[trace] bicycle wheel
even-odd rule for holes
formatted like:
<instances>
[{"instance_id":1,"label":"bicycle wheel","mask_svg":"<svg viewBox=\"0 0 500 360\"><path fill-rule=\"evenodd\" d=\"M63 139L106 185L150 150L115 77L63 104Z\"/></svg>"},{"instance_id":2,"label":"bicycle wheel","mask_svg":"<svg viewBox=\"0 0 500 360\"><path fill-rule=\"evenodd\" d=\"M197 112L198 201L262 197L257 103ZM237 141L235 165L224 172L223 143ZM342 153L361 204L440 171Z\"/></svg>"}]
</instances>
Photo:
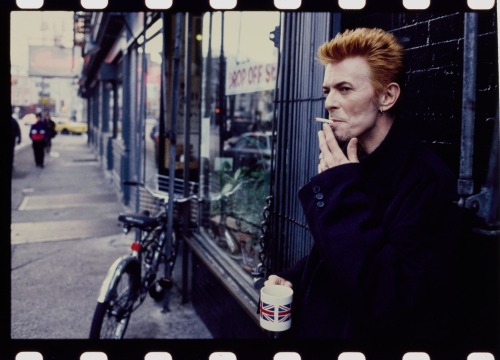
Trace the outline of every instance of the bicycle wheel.
<instances>
[{"instance_id":1,"label":"bicycle wheel","mask_svg":"<svg viewBox=\"0 0 500 360\"><path fill-rule=\"evenodd\" d=\"M89 338L92 339L122 339L124 335L130 318L140 281L138 272L129 263L118 276L117 274L117 279L113 286L108 290L105 303L98 302L93 317Z\"/></svg>"}]
</instances>

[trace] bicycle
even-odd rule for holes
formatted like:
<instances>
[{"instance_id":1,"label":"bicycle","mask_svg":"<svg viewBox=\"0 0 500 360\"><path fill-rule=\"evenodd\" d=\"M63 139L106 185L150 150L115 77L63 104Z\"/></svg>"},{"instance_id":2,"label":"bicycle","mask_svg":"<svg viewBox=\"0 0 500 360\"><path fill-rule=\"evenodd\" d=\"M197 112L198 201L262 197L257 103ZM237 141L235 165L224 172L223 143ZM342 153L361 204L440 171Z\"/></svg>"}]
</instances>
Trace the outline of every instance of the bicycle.
<instances>
[{"instance_id":1,"label":"bicycle","mask_svg":"<svg viewBox=\"0 0 500 360\"><path fill-rule=\"evenodd\" d=\"M131 315L143 302L148 294L157 301L163 300L163 312L168 311L168 293L173 285L172 275L178 252L179 242L179 225L174 223L173 229L169 240L167 231L168 227L168 194L153 190L140 183L126 181L125 185L142 186L156 198L163 200L164 205L154 217L147 212L119 214L118 219L122 224L124 233L128 234L130 230L134 228L138 229L139 234L131 246L131 253L118 258L111 266L101 286L91 325L89 339L122 339L126 331ZM198 198L195 194L184 198L174 197L173 201L174 205L186 203L191 200ZM163 276L158 276L162 264L164 268Z\"/></svg>"}]
</instances>

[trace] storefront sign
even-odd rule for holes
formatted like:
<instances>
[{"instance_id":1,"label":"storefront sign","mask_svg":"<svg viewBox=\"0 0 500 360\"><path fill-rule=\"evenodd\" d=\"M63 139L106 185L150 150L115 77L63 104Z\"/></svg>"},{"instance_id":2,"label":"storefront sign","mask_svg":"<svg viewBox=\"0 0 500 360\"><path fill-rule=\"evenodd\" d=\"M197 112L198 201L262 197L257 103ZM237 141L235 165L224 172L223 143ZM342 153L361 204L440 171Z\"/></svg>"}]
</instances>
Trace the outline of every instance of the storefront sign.
<instances>
[{"instance_id":1,"label":"storefront sign","mask_svg":"<svg viewBox=\"0 0 500 360\"><path fill-rule=\"evenodd\" d=\"M231 95L254 92L267 90L271 90L275 88L277 67L275 63L248 63L230 65L229 63L227 68L226 89L226 95Z\"/></svg>"},{"instance_id":2,"label":"storefront sign","mask_svg":"<svg viewBox=\"0 0 500 360\"><path fill-rule=\"evenodd\" d=\"M70 48L63 48L55 46L36 46L30 45L29 50L29 76L54 77L72 77L75 75L73 67L73 50Z\"/></svg>"}]
</instances>

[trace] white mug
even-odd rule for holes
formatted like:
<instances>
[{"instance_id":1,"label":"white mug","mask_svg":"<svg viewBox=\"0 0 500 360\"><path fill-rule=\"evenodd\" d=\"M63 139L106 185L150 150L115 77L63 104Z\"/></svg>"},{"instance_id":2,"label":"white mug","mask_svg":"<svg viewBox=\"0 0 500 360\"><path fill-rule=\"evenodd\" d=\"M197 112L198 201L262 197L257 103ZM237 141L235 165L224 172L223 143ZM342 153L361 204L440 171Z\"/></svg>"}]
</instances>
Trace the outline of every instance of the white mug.
<instances>
[{"instance_id":1,"label":"white mug","mask_svg":"<svg viewBox=\"0 0 500 360\"><path fill-rule=\"evenodd\" d=\"M269 285L262 288L260 292L260 326L267 330L277 332L288 330L291 325L291 311L293 292L292 288L282 285Z\"/></svg>"}]
</instances>

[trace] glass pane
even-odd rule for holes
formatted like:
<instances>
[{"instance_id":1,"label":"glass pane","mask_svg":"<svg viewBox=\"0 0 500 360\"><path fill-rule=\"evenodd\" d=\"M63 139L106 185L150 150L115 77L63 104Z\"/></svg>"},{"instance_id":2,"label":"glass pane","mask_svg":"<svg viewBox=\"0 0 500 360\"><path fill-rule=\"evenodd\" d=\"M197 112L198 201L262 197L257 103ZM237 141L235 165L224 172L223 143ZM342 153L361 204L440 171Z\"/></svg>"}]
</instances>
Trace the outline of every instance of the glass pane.
<instances>
[{"instance_id":1,"label":"glass pane","mask_svg":"<svg viewBox=\"0 0 500 360\"><path fill-rule=\"evenodd\" d=\"M145 45L146 59L146 73L145 80L146 84L145 125L145 178L148 179L154 176L158 172L159 148L160 137L159 130L160 104L160 94L162 58L163 36L159 30L162 26L162 19L160 18L150 26L146 34L156 34L151 38L147 36L148 40Z\"/></svg>"},{"instance_id":2,"label":"glass pane","mask_svg":"<svg viewBox=\"0 0 500 360\"><path fill-rule=\"evenodd\" d=\"M274 93L278 53L269 35L279 24L279 14L267 12L224 12L205 15L203 36L204 88L202 101L204 113L202 128L201 150L206 186L209 194L203 194L211 200L206 221L206 228L213 240L248 272L253 271L258 264L260 227L265 200L269 193L271 146Z\"/></svg>"}]
</instances>

